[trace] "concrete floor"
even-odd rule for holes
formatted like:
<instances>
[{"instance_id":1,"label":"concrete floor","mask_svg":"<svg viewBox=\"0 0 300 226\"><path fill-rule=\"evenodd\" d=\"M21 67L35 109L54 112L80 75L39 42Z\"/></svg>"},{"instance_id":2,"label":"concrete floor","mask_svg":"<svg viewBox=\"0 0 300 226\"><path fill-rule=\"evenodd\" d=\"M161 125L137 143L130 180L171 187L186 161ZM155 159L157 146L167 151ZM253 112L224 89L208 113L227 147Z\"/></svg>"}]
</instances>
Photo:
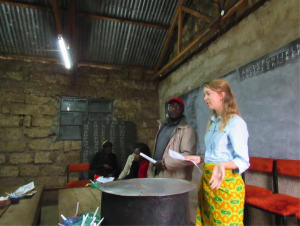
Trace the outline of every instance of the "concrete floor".
<instances>
[{"instance_id":1,"label":"concrete floor","mask_svg":"<svg viewBox=\"0 0 300 226\"><path fill-rule=\"evenodd\" d=\"M41 218L40 225L49 225L47 226L53 225L57 226L58 224L58 208L57 204L50 204L42 206L41 213Z\"/></svg>"}]
</instances>

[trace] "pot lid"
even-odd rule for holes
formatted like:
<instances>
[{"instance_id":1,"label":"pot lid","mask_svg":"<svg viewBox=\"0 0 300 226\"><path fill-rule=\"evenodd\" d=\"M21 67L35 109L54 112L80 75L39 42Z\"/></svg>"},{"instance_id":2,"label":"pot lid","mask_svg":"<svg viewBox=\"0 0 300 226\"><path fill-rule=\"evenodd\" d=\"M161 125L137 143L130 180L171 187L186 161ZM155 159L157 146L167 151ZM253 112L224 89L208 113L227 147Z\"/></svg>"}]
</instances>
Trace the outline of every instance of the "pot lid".
<instances>
[{"instance_id":1,"label":"pot lid","mask_svg":"<svg viewBox=\"0 0 300 226\"><path fill-rule=\"evenodd\" d=\"M123 196L166 196L180 194L188 192L196 188L198 186L194 183L189 181L179 179L163 178L144 178L142 179L138 179L120 180L106 183L99 185L98 189L106 193Z\"/></svg>"}]
</instances>

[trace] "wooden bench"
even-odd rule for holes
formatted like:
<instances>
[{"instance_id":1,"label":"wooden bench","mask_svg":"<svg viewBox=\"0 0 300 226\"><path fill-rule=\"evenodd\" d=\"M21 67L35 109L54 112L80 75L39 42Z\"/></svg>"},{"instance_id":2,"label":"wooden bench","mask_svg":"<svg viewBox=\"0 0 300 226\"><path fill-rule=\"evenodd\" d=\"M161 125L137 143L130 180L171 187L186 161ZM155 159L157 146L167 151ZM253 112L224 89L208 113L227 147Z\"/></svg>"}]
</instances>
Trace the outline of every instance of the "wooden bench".
<instances>
[{"instance_id":1,"label":"wooden bench","mask_svg":"<svg viewBox=\"0 0 300 226\"><path fill-rule=\"evenodd\" d=\"M31 197L23 197L18 204L9 204L6 208L0 209L0 225L38 225L39 223L41 212L41 203L42 199L41 198L43 194L43 187L45 186L36 186L35 190L38 192ZM17 188L21 186L20 184L20 186L4 187L3 186L0 190L0 196L8 196L4 193L6 192L13 192L18 189Z\"/></svg>"},{"instance_id":2,"label":"wooden bench","mask_svg":"<svg viewBox=\"0 0 300 226\"><path fill-rule=\"evenodd\" d=\"M79 208L78 213L82 214L88 212L94 212L98 206L99 208L98 214L99 213L101 213L101 201L102 195L101 191L96 188L86 187L84 188L75 188L63 189L59 190L58 197L58 223L62 222L62 220L60 216L62 214L66 217L68 218L74 216L76 211L77 202L79 202Z\"/></svg>"}]
</instances>

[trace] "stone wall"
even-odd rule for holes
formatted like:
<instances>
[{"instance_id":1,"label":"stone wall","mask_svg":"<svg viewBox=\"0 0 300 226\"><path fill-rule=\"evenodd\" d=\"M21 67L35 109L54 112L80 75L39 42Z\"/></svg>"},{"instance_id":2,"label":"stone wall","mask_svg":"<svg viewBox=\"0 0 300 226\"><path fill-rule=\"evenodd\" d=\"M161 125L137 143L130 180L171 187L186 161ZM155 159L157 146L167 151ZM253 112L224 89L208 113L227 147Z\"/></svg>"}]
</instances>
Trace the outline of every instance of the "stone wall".
<instances>
[{"instance_id":1,"label":"stone wall","mask_svg":"<svg viewBox=\"0 0 300 226\"><path fill-rule=\"evenodd\" d=\"M237 68L244 65L289 43L300 37L300 25L299 0L270 0L253 13L244 19L238 24L216 40L209 47L193 57L193 58L179 68L160 83L159 88L160 116L164 116L164 104L169 98L180 95L200 86L206 81L223 76ZM298 197L300 196L299 178L279 177L279 188L281 192ZM258 173L246 172L246 183L270 188L270 177L264 174ZM275 224L271 215L252 208L252 225L268 225ZM289 219L289 224L296 224L295 219ZM188 22L187 26L192 29L193 25ZM199 178L193 178L194 181L199 181ZM253 1L248 0L248 4ZM191 198L196 199L196 195Z\"/></svg>"},{"instance_id":2,"label":"stone wall","mask_svg":"<svg viewBox=\"0 0 300 226\"><path fill-rule=\"evenodd\" d=\"M80 67L74 78L62 65L10 60L0 60L0 185L21 185L33 181L37 184L44 184L46 188L61 188L66 186L66 168L69 163L80 163L81 141L57 141L58 127L59 98L63 96L113 99L114 120L134 121L136 125L137 136L135 141L147 143L152 149L154 144L154 138L157 128L156 121L159 117L158 110L158 100L157 83L150 81L151 75L139 71L127 70L110 70L88 67ZM78 177L75 173L72 177Z\"/></svg>"}]
</instances>

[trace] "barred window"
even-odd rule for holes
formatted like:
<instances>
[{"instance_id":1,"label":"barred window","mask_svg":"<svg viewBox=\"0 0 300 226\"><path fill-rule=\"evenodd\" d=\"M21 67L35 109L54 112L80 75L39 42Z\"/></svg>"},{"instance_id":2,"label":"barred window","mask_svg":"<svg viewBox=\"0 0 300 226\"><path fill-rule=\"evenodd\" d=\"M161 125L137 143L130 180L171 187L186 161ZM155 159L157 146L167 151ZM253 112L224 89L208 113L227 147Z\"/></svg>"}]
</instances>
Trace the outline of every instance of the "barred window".
<instances>
[{"instance_id":1,"label":"barred window","mask_svg":"<svg viewBox=\"0 0 300 226\"><path fill-rule=\"evenodd\" d=\"M112 110L113 103L112 105L112 100L108 99L84 98L72 97L61 97L60 100L59 125L59 131L58 140L82 140L82 125L84 121L112 121Z\"/></svg>"}]
</instances>

